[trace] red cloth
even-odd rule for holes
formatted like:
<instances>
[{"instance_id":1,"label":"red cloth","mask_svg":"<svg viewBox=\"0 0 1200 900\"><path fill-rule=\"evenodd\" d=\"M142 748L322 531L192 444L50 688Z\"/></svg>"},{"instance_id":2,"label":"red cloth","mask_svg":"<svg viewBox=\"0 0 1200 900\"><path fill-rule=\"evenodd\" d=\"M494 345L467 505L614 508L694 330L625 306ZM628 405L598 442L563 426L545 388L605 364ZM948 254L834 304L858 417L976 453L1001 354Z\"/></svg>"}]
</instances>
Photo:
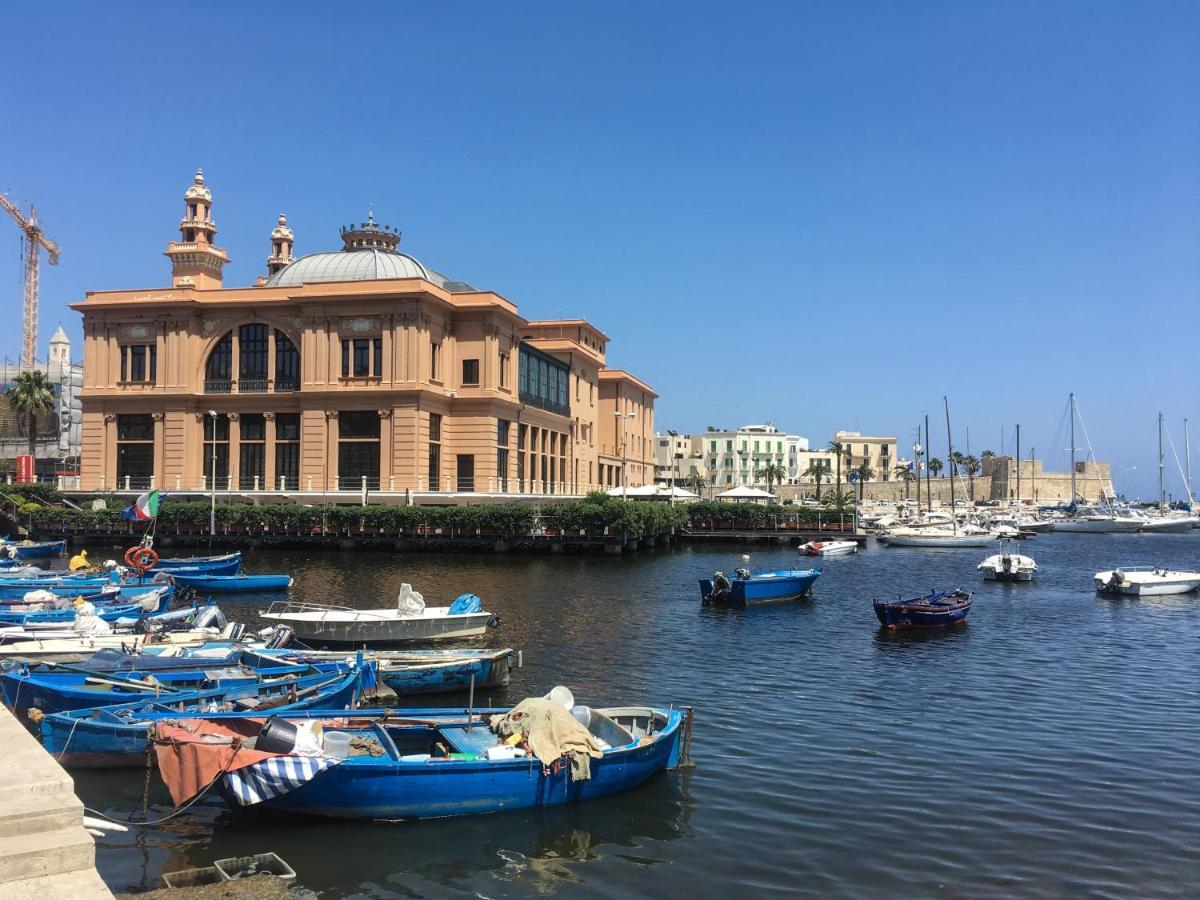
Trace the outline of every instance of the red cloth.
<instances>
[{"instance_id":1,"label":"red cloth","mask_svg":"<svg viewBox=\"0 0 1200 900\"><path fill-rule=\"evenodd\" d=\"M200 793L222 772L233 771L281 754L265 752L241 747L241 739L257 735L263 719L216 721L197 719L182 721L155 723L155 750L160 773L171 794L177 808ZM234 738L233 743L205 743L203 735L217 735Z\"/></svg>"}]
</instances>

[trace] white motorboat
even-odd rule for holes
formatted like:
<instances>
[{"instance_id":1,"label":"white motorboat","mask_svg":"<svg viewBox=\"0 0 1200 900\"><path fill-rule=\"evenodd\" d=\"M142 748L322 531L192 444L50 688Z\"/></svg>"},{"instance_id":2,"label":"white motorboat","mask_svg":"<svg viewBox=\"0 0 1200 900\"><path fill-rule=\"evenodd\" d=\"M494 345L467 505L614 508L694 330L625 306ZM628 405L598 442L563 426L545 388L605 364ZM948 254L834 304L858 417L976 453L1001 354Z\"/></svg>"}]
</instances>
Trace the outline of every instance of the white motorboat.
<instances>
[{"instance_id":1,"label":"white motorboat","mask_svg":"<svg viewBox=\"0 0 1200 900\"><path fill-rule=\"evenodd\" d=\"M1074 515L1054 522L1052 531L1056 532L1077 533L1136 533L1141 530L1145 517L1132 514L1130 510L1108 511L1094 508L1080 511Z\"/></svg>"},{"instance_id":2,"label":"white motorboat","mask_svg":"<svg viewBox=\"0 0 1200 900\"><path fill-rule=\"evenodd\" d=\"M812 556L831 556L852 554L857 552L858 544L853 541L830 540L828 541L811 541L800 546L799 550L803 555Z\"/></svg>"},{"instance_id":3,"label":"white motorboat","mask_svg":"<svg viewBox=\"0 0 1200 900\"><path fill-rule=\"evenodd\" d=\"M267 610L257 613L261 618L290 627L299 639L306 642L365 644L459 639L484 635L493 615L483 610L479 598L469 594L458 597L451 606L426 607L422 596L404 583L395 607L366 609L299 601L275 601Z\"/></svg>"},{"instance_id":4,"label":"white motorboat","mask_svg":"<svg viewBox=\"0 0 1200 900\"><path fill-rule=\"evenodd\" d=\"M977 569L983 573L984 579L1005 582L1031 582L1038 570L1035 560L1031 557L1009 551L1009 542L1002 540L999 553L989 556L978 565Z\"/></svg>"},{"instance_id":5,"label":"white motorboat","mask_svg":"<svg viewBox=\"0 0 1200 900\"><path fill-rule=\"evenodd\" d=\"M1200 572L1179 571L1147 566L1133 566L1095 573L1094 580L1098 592L1137 596L1155 596L1187 593L1200 588Z\"/></svg>"},{"instance_id":6,"label":"white motorboat","mask_svg":"<svg viewBox=\"0 0 1200 900\"><path fill-rule=\"evenodd\" d=\"M989 531L972 526L957 529L943 528L898 528L879 536L879 540L889 546L899 547L954 548L988 547L995 538Z\"/></svg>"},{"instance_id":7,"label":"white motorboat","mask_svg":"<svg viewBox=\"0 0 1200 900\"><path fill-rule=\"evenodd\" d=\"M1139 531L1146 533L1188 533L1200 523L1200 519L1189 516L1145 516Z\"/></svg>"},{"instance_id":8,"label":"white motorboat","mask_svg":"<svg viewBox=\"0 0 1200 900\"><path fill-rule=\"evenodd\" d=\"M146 647L168 645L183 647L194 647L223 638L222 630L215 628L199 628L182 631L175 631L158 634L115 633L82 636L67 629L36 632L36 636L26 639L14 634L18 629L0 631L0 659L27 658L44 661L86 656L103 649L136 651Z\"/></svg>"}]
</instances>

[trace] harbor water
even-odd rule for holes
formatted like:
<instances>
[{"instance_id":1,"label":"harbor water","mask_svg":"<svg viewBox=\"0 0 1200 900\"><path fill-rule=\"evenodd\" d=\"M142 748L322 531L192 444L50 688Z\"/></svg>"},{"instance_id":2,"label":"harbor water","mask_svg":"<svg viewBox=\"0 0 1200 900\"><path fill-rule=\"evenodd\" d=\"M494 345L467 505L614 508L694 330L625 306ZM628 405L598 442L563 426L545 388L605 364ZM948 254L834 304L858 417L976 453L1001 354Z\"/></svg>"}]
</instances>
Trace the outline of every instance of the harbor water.
<instances>
[{"instance_id":1,"label":"harbor water","mask_svg":"<svg viewBox=\"0 0 1200 900\"><path fill-rule=\"evenodd\" d=\"M1200 597L1117 599L1094 594L1091 573L1118 565L1200 566L1200 531L1187 535L1043 535L1021 546L1042 568L1035 584L985 584L974 566L993 550L928 550L870 547L855 556L828 559L811 600L742 610L701 606L696 579L742 565L742 550L750 548L752 569L792 567L794 550L707 546L651 550L624 557L262 552L247 553L247 570L292 572L294 597L366 607L390 603L407 580L432 603L475 591L503 622L481 645L519 647L525 659L510 688L476 698L500 706L564 683L588 706L641 703L691 705L696 711L692 769L667 774L626 795L577 807L420 822L370 823L231 813L207 798L177 819L99 841L96 866L115 892L159 887L162 872L209 864L217 858L275 851L298 871L298 885L323 897L842 896L1168 897L1193 894L1200 839ZM870 600L961 586L977 591L968 625L945 633L891 634L879 630ZM76 772L78 792L89 806L122 818L142 806L143 771ZM156 774L150 781L151 818L170 813L169 799ZM265 601L222 601L231 619L250 621ZM423 705L465 704L465 699L435 698Z\"/></svg>"}]
</instances>

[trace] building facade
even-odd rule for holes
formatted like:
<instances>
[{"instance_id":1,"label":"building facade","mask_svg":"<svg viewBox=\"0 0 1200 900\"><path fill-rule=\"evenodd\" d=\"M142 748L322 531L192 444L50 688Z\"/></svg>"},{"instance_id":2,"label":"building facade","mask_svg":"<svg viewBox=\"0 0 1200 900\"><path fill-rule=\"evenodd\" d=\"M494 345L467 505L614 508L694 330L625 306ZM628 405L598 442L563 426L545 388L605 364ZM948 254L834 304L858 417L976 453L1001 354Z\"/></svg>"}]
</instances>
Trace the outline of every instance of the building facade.
<instances>
[{"instance_id":1,"label":"building facade","mask_svg":"<svg viewBox=\"0 0 1200 900\"><path fill-rule=\"evenodd\" d=\"M199 171L187 191L179 241L168 243L172 285L161 289L91 292L74 307L84 318L81 488L88 490L136 489L217 490L286 492L383 491L537 494L578 493L623 483L635 487L651 479L654 392L644 381L605 365L606 336L583 320L529 322L508 298L444 276L399 249L400 234L373 219L341 228L342 249L294 257L295 235L282 215L270 236L267 272L253 287L225 288L221 272L229 254L216 245L211 192Z\"/></svg>"},{"instance_id":2,"label":"building facade","mask_svg":"<svg viewBox=\"0 0 1200 900\"><path fill-rule=\"evenodd\" d=\"M878 481L893 481L895 465L903 464L897 453L897 438L893 436L873 436L851 431L837 431L833 441L842 444L844 451L849 450L849 465L844 455L842 469L844 479L849 471L859 468L865 464L874 471L874 478L867 480Z\"/></svg>"},{"instance_id":3,"label":"building facade","mask_svg":"<svg viewBox=\"0 0 1200 900\"><path fill-rule=\"evenodd\" d=\"M719 489L726 489L738 486L765 486L768 480L763 473L768 466L778 466L785 472L784 477L772 479L776 485L797 477L796 465L800 451L808 449L808 440L798 435L789 435L782 432L772 423L759 425L746 425L732 431L710 431L696 437L702 441L703 458L707 473L709 484Z\"/></svg>"},{"instance_id":4,"label":"building facade","mask_svg":"<svg viewBox=\"0 0 1200 900\"><path fill-rule=\"evenodd\" d=\"M39 417L36 440L36 469L39 480L62 478L64 485L70 483L77 471L81 449L81 393L83 382L83 368L80 363L71 361L71 344L63 329L59 326L50 340L46 363L35 363L34 368L45 374L55 395L54 412ZM7 461L29 452L28 417L14 414L6 403L0 403L0 458ZM6 391L13 380L25 367L19 364L5 362L0 380L0 392Z\"/></svg>"}]
</instances>

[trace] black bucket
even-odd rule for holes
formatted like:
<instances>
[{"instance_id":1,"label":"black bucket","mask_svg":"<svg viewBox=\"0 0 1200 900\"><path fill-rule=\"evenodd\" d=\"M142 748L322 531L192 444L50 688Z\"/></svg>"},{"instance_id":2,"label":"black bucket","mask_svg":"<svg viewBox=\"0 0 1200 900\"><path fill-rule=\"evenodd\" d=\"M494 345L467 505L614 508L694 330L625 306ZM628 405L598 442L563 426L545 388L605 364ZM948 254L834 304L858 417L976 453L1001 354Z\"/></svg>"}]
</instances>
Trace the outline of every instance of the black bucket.
<instances>
[{"instance_id":1,"label":"black bucket","mask_svg":"<svg viewBox=\"0 0 1200 900\"><path fill-rule=\"evenodd\" d=\"M292 752L296 744L297 727L291 723L281 719L272 718L262 727L255 744L255 749L266 752L287 754Z\"/></svg>"}]
</instances>

